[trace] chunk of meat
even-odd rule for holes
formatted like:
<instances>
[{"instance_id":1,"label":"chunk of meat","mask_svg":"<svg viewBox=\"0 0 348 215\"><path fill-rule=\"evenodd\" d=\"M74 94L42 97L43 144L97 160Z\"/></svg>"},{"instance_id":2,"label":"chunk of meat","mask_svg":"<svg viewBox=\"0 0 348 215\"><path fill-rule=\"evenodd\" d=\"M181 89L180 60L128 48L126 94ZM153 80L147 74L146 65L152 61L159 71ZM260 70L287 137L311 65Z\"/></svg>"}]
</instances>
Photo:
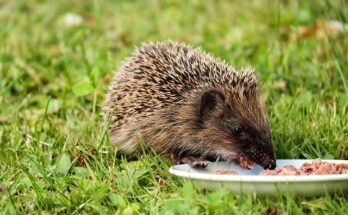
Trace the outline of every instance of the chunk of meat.
<instances>
[{"instance_id":1,"label":"chunk of meat","mask_svg":"<svg viewBox=\"0 0 348 215\"><path fill-rule=\"evenodd\" d=\"M319 164L317 168L314 173L314 174L318 175L322 175L335 174L335 172L331 170L333 169L332 165L329 165L331 164L324 162L326 163Z\"/></svg>"},{"instance_id":2,"label":"chunk of meat","mask_svg":"<svg viewBox=\"0 0 348 215\"><path fill-rule=\"evenodd\" d=\"M226 175L236 175L240 174L236 171L230 170L217 170L215 171L214 171L209 172L213 174Z\"/></svg>"},{"instance_id":3,"label":"chunk of meat","mask_svg":"<svg viewBox=\"0 0 348 215\"><path fill-rule=\"evenodd\" d=\"M300 171L305 175L308 175L312 173L314 171L314 167L309 163L305 163L300 167Z\"/></svg>"},{"instance_id":4,"label":"chunk of meat","mask_svg":"<svg viewBox=\"0 0 348 215\"><path fill-rule=\"evenodd\" d=\"M337 164L335 167L335 171L339 174L348 174L348 164L343 164L344 163L340 164Z\"/></svg>"},{"instance_id":5,"label":"chunk of meat","mask_svg":"<svg viewBox=\"0 0 348 215\"><path fill-rule=\"evenodd\" d=\"M259 175L264 176L276 176L297 175L319 175L340 174L348 174L348 164L342 164L344 163L339 164L326 162L319 160L321 159L317 159L313 161L311 162L313 163L303 163L300 168L297 169L297 168L291 165L287 166L285 166L282 168L277 168L273 170L264 170L259 173Z\"/></svg>"},{"instance_id":6,"label":"chunk of meat","mask_svg":"<svg viewBox=\"0 0 348 215\"><path fill-rule=\"evenodd\" d=\"M266 175L271 175L276 176L276 175L280 176L291 175L300 175L300 173L294 166L288 165L290 166L285 166L282 168L277 168L273 170L264 170L259 173L259 175L268 176Z\"/></svg>"}]
</instances>

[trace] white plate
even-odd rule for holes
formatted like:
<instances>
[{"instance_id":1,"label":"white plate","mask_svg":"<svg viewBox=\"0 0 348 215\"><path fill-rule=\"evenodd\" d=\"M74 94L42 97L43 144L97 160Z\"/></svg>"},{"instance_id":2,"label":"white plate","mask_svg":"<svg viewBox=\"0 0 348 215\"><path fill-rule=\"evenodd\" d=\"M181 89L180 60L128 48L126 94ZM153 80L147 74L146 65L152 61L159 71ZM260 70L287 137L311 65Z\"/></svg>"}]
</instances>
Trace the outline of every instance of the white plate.
<instances>
[{"instance_id":1,"label":"white plate","mask_svg":"<svg viewBox=\"0 0 348 215\"><path fill-rule=\"evenodd\" d=\"M342 192L348 192L348 174L297 176L257 176L262 169L259 165L250 170L243 169L236 164L223 162L215 162L209 164L207 168L203 169L195 169L186 164L180 165L176 165L170 168L169 172L175 175L191 179L196 186L212 189L226 188L236 193L255 193L259 195L274 195L291 193L300 196L310 196L321 195L327 193ZM282 167L286 165L293 165L298 168L305 162L312 162L312 160L277 160L277 167ZM225 175L213 174L209 172L216 171L217 170L231 170L238 171L240 175ZM322 160L322 161L338 163L344 163L348 164L348 160Z\"/></svg>"}]
</instances>

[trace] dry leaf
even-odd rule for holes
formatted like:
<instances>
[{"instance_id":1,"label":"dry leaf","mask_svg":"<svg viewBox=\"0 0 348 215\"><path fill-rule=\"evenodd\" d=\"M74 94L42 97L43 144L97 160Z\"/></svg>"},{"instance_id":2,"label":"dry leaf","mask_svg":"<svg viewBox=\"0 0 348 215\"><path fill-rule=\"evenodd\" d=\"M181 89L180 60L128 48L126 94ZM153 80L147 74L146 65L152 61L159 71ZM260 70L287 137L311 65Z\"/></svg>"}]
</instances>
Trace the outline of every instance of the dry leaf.
<instances>
[{"instance_id":1,"label":"dry leaf","mask_svg":"<svg viewBox=\"0 0 348 215\"><path fill-rule=\"evenodd\" d=\"M287 213L285 212L278 211L277 209L269 208L265 210L263 214L264 215L287 215Z\"/></svg>"},{"instance_id":2,"label":"dry leaf","mask_svg":"<svg viewBox=\"0 0 348 215\"><path fill-rule=\"evenodd\" d=\"M314 28L306 26L300 26L298 29L298 33L300 37L309 37L315 35L316 30Z\"/></svg>"},{"instance_id":3,"label":"dry leaf","mask_svg":"<svg viewBox=\"0 0 348 215\"><path fill-rule=\"evenodd\" d=\"M341 32L348 31L348 24L346 24L336 20L324 21L326 20L317 20L315 26L299 26L298 31L298 35L303 38L306 37L310 37L323 38L324 36L328 34L334 36L338 33Z\"/></svg>"}]
</instances>

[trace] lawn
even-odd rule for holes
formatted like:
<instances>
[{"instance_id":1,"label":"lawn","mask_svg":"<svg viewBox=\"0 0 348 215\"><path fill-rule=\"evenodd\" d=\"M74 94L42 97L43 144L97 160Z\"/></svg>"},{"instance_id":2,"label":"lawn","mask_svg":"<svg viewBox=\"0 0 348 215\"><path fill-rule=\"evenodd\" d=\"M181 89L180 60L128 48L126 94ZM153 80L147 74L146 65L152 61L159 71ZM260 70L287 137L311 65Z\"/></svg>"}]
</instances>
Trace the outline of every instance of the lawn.
<instances>
[{"instance_id":1,"label":"lawn","mask_svg":"<svg viewBox=\"0 0 348 215\"><path fill-rule=\"evenodd\" d=\"M168 174L168 168L171 164L150 153L139 155L138 160L128 161L117 153L117 149L109 143L100 109L107 87L124 58L143 42L170 39L186 42L203 49L237 67L252 65L260 75L266 100L278 158L321 158L348 159L348 25L348 5L346 1L141 1L96 1L74 0L47 1L21 0L16 1L0 0L0 211L4 214L54 213L91 214L117 213L130 214L261 214L270 209L290 214L348 214L348 195L340 193L312 198L295 198L289 194L279 195L275 198L266 198L248 194L237 195L224 190L212 191L196 188L190 182Z\"/></svg>"}]
</instances>

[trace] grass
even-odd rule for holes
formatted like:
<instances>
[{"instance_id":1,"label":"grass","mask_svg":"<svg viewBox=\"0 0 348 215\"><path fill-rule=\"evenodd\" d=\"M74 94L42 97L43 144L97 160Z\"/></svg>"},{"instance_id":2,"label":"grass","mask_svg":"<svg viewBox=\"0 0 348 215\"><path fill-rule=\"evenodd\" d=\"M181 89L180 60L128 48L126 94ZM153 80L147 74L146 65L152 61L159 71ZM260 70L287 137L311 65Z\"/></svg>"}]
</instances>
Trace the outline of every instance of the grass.
<instances>
[{"instance_id":1,"label":"grass","mask_svg":"<svg viewBox=\"0 0 348 215\"><path fill-rule=\"evenodd\" d=\"M267 103L278 158L325 158L348 159L348 51L348 30L331 30L324 26L332 20L348 23L348 7L345 1L165 1L92 1L76 0L48 1L20 0L16 1L0 0L0 210L3 214L50 213L95 214L114 213L135 214L260 214L270 208L290 214L348 214L347 195L340 193L307 199L279 195L274 199L262 198L249 194L236 195L225 190L210 191L193 187L191 183L171 175L167 172L169 164L151 153L140 155L138 161L127 161L118 155L106 136L100 108L107 86L123 59L131 53L134 47L145 41L171 39L183 41L199 46L238 67L251 64L260 74ZM67 22L68 12L82 17L75 24Z\"/></svg>"}]
</instances>

